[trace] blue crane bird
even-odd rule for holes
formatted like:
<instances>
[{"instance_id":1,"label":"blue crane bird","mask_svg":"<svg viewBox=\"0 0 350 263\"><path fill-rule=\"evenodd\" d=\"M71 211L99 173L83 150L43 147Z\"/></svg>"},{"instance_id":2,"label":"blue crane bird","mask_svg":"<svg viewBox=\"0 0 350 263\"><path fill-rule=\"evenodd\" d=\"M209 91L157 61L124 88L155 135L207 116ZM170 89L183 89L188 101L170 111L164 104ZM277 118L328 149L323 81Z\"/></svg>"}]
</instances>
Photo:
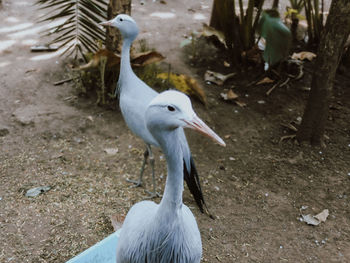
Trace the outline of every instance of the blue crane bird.
<instances>
[{"instance_id":1,"label":"blue crane bird","mask_svg":"<svg viewBox=\"0 0 350 263\"><path fill-rule=\"evenodd\" d=\"M119 103L122 114L127 125L133 133L142 138L146 145L146 148L139 178L137 181L128 180L141 187L145 165L149 156L152 172L153 192L149 192L151 198L157 196L154 168L154 159L150 145L160 147L159 143L146 127L145 120L145 113L148 105L152 99L159 94L136 76L131 67L130 60L130 48L132 43L138 35L139 31L138 27L134 19L129 16L124 14L120 14L113 19L105 22L99 23L103 26L111 26L119 29L123 38L123 42L121 56L120 73L116 93L119 92ZM179 134L180 149L183 156L184 167L183 171L184 177L189 189L201 211L204 212L203 205L209 214L202 192L199 178L183 129L180 127Z\"/></svg>"},{"instance_id":2,"label":"blue crane bird","mask_svg":"<svg viewBox=\"0 0 350 263\"><path fill-rule=\"evenodd\" d=\"M210 137L224 147L224 141L216 134L201 120L197 117L187 96L181 92L170 90L159 94L150 103L145 112L145 124L148 131L157 142L166 157L168 173L163 196L159 204L148 200L137 203L130 209L123 224L117 246L117 263L196 263L200 262L202 251L202 244L199 230L194 216L188 207L182 203L184 158L182 146L183 134L183 128L190 128Z\"/></svg>"}]
</instances>

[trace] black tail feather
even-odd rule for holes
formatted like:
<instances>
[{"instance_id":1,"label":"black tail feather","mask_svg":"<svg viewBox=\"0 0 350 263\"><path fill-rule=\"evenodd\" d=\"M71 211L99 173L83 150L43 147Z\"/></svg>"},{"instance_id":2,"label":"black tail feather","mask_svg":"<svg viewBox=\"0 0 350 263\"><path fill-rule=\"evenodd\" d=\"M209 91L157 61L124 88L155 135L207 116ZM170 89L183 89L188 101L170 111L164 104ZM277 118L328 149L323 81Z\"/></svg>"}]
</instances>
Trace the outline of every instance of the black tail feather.
<instances>
[{"instance_id":1,"label":"black tail feather","mask_svg":"<svg viewBox=\"0 0 350 263\"><path fill-rule=\"evenodd\" d=\"M204 199L203 194L201 187L199 177L192 156L190 158L190 162L191 168L189 174L187 167L186 168L186 163L184 160L184 179L193 197L201 212L204 213L204 207L208 215L212 218L214 218L210 213Z\"/></svg>"}]
</instances>

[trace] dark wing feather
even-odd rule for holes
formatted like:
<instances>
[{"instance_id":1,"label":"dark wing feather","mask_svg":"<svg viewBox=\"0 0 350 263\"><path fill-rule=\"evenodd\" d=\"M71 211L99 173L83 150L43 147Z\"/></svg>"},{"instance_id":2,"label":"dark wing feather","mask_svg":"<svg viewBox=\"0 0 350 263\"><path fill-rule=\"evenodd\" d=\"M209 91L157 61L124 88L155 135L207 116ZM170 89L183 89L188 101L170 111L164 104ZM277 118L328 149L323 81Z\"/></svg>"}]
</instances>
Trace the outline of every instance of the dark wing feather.
<instances>
[{"instance_id":1,"label":"dark wing feather","mask_svg":"<svg viewBox=\"0 0 350 263\"><path fill-rule=\"evenodd\" d=\"M202 213L204 213L204 208L211 218L213 218L213 217L210 213L204 199L203 194L201 187L199 177L192 156L190 156L190 166L192 167L186 167L186 163L184 159L184 179L191 193L195 200L195 201L199 208Z\"/></svg>"}]
</instances>

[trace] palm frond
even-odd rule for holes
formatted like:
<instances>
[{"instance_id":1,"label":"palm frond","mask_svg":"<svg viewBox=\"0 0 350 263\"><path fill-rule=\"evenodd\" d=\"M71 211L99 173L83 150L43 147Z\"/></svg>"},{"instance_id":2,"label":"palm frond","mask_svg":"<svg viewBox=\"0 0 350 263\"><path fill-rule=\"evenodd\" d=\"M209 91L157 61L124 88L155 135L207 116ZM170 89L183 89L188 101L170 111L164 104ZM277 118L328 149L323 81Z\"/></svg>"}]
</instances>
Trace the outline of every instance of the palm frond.
<instances>
[{"instance_id":1,"label":"palm frond","mask_svg":"<svg viewBox=\"0 0 350 263\"><path fill-rule=\"evenodd\" d=\"M39 22L44 22L62 20L62 22L53 26L45 31L45 35L55 35L55 38L50 43L57 43L60 48L67 49L61 54L72 55L76 58L80 56L84 58L84 52L92 52L98 50L97 41L105 42L105 33L98 24L107 19L107 10L108 0L37 0L35 4L39 6L41 10L45 10L47 13L43 16L39 18Z\"/></svg>"}]
</instances>

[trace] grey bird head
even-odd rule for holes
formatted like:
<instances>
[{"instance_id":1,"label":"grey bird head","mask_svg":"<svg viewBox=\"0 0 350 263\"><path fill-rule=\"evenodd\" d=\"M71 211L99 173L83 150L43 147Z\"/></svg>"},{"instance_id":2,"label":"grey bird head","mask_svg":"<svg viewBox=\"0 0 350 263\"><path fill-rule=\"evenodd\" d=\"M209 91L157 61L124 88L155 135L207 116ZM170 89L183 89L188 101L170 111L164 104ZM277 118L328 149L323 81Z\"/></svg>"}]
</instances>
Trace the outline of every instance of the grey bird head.
<instances>
[{"instance_id":1,"label":"grey bird head","mask_svg":"<svg viewBox=\"0 0 350 263\"><path fill-rule=\"evenodd\" d=\"M132 17L129 16L124 14L120 14L113 19L105 22L100 23L100 25L105 26L110 26L115 27L119 29L124 39L128 39L132 41L136 38L139 32L139 29L135 21Z\"/></svg>"},{"instance_id":2,"label":"grey bird head","mask_svg":"<svg viewBox=\"0 0 350 263\"><path fill-rule=\"evenodd\" d=\"M146 123L147 127L151 130L173 130L179 127L190 128L205 135L209 137L219 144L225 146L225 142L196 115L192 108L190 100L186 95L180 92L172 90L170 90L161 93L152 100L149 105L146 112Z\"/></svg>"}]
</instances>

